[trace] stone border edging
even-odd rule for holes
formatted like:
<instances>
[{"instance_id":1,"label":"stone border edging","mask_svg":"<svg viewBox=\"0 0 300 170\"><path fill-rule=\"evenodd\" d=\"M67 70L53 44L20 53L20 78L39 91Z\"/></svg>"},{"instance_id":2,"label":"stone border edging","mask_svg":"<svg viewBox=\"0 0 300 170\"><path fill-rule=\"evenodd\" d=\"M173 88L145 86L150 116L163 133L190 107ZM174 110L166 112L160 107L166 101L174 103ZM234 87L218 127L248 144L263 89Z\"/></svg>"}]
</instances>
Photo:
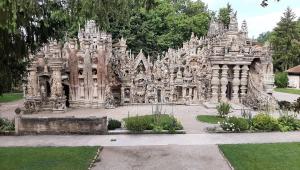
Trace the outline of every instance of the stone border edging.
<instances>
[{"instance_id":1,"label":"stone border edging","mask_svg":"<svg viewBox=\"0 0 300 170\"><path fill-rule=\"evenodd\" d=\"M88 170L91 170L95 165L95 164L98 160L101 161L99 157L100 155L100 153L103 149L103 147L99 146L97 150L96 154L93 159L88 168Z\"/></svg>"},{"instance_id":2,"label":"stone border edging","mask_svg":"<svg viewBox=\"0 0 300 170\"><path fill-rule=\"evenodd\" d=\"M232 170L234 170L234 168L231 164L230 162L226 157L220 148L218 144L217 147L219 151L219 152L228 165L231 169Z\"/></svg>"},{"instance_id":3,"label":"stone border edging","mask_svg":"<svg viewBox=\"0 0 300 170\"><path fill-rule=\"evenodd\" d=\"M186 134L186 131L184 130L176 130L175 133L169 133L169 131L167 130L163 130L160 132L155 132L152 130L145 130L141 132L135 132L127 130L108 130L108 133L106 134L111 135L115 135L130 134Z\"/></svg>"}]
</instances>

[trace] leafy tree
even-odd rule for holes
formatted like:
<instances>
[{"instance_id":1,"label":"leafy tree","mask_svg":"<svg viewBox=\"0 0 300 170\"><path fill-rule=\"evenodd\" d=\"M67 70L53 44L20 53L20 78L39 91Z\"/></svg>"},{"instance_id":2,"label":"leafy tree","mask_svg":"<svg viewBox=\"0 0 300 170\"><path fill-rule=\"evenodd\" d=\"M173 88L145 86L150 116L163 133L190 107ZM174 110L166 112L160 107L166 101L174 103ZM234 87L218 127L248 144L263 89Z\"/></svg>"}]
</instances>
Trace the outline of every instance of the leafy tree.
<instances>
[{"instance_id":1,"label":"leafy tree","mask_svg":"<svg viewBox=\"0 0 300 170\"><path fill-rule=\"evenodd\" d=\"M269 31L264 33L259 34L258 38L257 39L258 42L264 44L266 42L270 41L272 36L272 32Z\"/></svg>"},{"instance_id":2,"label":"leafy tree","mask_svg":"<svg viewBox=\"0 0 300 170\"><path fill-rule=\"evenodd\" d=\"M286 70L291 67L299 64L299 59L300 45L299 40L300 36L300 31L295 20L295 15L291 9L287 8L288 9L284 12L284 16L281 19L277 26L272 33L273 35L270 41L271 41L272 47L274 51L273 56L274 66L276 71L282 71Z\"/></svg>"},{"instance_id":3,"label":"leafy tree","mask_svg":"<svg viewBox=\"0 0 300 170\"><path fill-rule=\"evenodd\" d=\"M233 10L230 4L228 3L227 2L227 6L223 8L220 8L219 11L218 19L223 23L226 28L228 28L230 21L230 15Z\"/></svg>"}]
</instances>

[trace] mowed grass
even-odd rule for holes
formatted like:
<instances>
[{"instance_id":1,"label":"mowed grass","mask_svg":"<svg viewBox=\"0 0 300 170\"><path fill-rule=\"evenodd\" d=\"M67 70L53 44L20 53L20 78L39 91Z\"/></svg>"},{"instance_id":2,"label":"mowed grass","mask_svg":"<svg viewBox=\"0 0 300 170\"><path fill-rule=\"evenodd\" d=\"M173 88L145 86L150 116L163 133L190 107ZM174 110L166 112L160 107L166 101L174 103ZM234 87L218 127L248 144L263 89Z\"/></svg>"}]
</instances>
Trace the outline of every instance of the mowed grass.
<instances>
[{"instance_id":1,"label":"mowed grass","mask_svg":"<svg viewBox=\"0 0 300 170\"><path fill-rule=\"evenodd\" d=\"M26 170L87 170L91 162L97 151L97 147L10 147L8 148L0 148L0 169L3 170L21 170L19 169Z\"/></svg>"},{"instance_id":2,"label":"mowed grass","mask_svg":"<svg viewBox=\"0 0 300 170\"><path fill-rule=\"evenodd\" d=\"M23 98L23 94L21 93L5 93L1 95L0 96L0 103L5 102L10 102L22 99Z\"/></svg>"},{"instance_id":3,"label":"mowed grass","mask_svg":"<svg viewBox=\"0 0 300 170\"><path fill-rule=\"evenodd\" d=\"M300 95L300 89L286 88L275 88L274 91L279 92L287 93L292 94L296 94Z\"/></svg>"},{"instance_id":4,"label":"mowed grass","mask_svg":"<svg viewBox=\"0 0 300 170\"><path fill-rule=\"evenodd\" d=\"M218 124L216 123L220 122L224 121L224 118L218 116L212 115L198 115L197 118L198 121L204 122L212 124Z\"/></svg>"},{"instance_id":5,"label":"mowed grass","mask_svg":"<svg viewBox=\"0 0 300 170\"><path fill-rule=\"evenodd\" d=\"M300 143L279 143L277 144L255 144L221 145L219 146L222 151L227 159L228 159L235 170L300 170Z\"/></svg>"}]
</instances>

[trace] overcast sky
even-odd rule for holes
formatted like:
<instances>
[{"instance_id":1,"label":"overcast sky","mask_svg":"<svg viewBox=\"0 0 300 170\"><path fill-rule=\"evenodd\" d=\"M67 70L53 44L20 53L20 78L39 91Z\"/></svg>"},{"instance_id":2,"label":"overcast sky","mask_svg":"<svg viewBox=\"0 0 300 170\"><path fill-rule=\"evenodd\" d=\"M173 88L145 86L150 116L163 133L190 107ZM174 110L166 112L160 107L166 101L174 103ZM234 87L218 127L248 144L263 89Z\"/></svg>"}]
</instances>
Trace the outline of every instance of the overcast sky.
<instances>
[{"instance_id":1,"label":"overcast sky","mask_svg":"<svg viewBox=\"0 0 300 170\"><path fill-rule=\"evenodd\" d=\"M260 6L261 0L201 0L207 4L209 9L213 11L218 11L218 9L225 6L228 2L232 5L233 9L237 11L238 16L239 24L244 20L246 20L248 25L249 36L250 38L254 36L256 38L259 34L263 32L270 31L274 28L288 6L294 11L297 17L300 17L300 0L280 0L280 2L276 2L273 0L269 0L269 5L264 8Z\"/></svg>"}]
</instances>

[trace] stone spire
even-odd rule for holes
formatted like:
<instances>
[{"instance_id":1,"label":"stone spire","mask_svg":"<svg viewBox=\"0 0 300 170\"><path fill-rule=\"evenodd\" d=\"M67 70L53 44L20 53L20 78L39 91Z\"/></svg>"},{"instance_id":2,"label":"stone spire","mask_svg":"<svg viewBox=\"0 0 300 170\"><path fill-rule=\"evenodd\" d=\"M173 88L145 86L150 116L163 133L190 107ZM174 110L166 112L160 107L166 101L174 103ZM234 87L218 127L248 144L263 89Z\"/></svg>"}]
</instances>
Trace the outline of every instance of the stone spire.
<instances>
[{"instance_id":1,"label":"stone spire","mask_svg":"<svg viewBox=\"0 0 300 170\"><path fill-rule=\"evenodd\" d=\"M230 15L229 32L230 31L232 31L237 32L238 30L237 14L237 12L232 12Z\"/></svg>"},{"instance_id":2,"label":"stone spire","mask_svg":"<svg viewBox=\"0 0 300 170\"><path fill-rule=\"evenodd\" d=\"M245 19L242 23L241 28L241 32L247 37L248 36L248 32L247 23Z\"/></svg>"},{"instance_id":3,"label":"stone spire","mask_svg":"<svg viewBox=\"0 0 300 170\"><path fill-rule=\"evenodd\" d=\"M217 34L218 32L218 26L217 22L213 19L211 19L209 27L208 34L206 34L210 37Z\"/></svg>"}]
</instances>

